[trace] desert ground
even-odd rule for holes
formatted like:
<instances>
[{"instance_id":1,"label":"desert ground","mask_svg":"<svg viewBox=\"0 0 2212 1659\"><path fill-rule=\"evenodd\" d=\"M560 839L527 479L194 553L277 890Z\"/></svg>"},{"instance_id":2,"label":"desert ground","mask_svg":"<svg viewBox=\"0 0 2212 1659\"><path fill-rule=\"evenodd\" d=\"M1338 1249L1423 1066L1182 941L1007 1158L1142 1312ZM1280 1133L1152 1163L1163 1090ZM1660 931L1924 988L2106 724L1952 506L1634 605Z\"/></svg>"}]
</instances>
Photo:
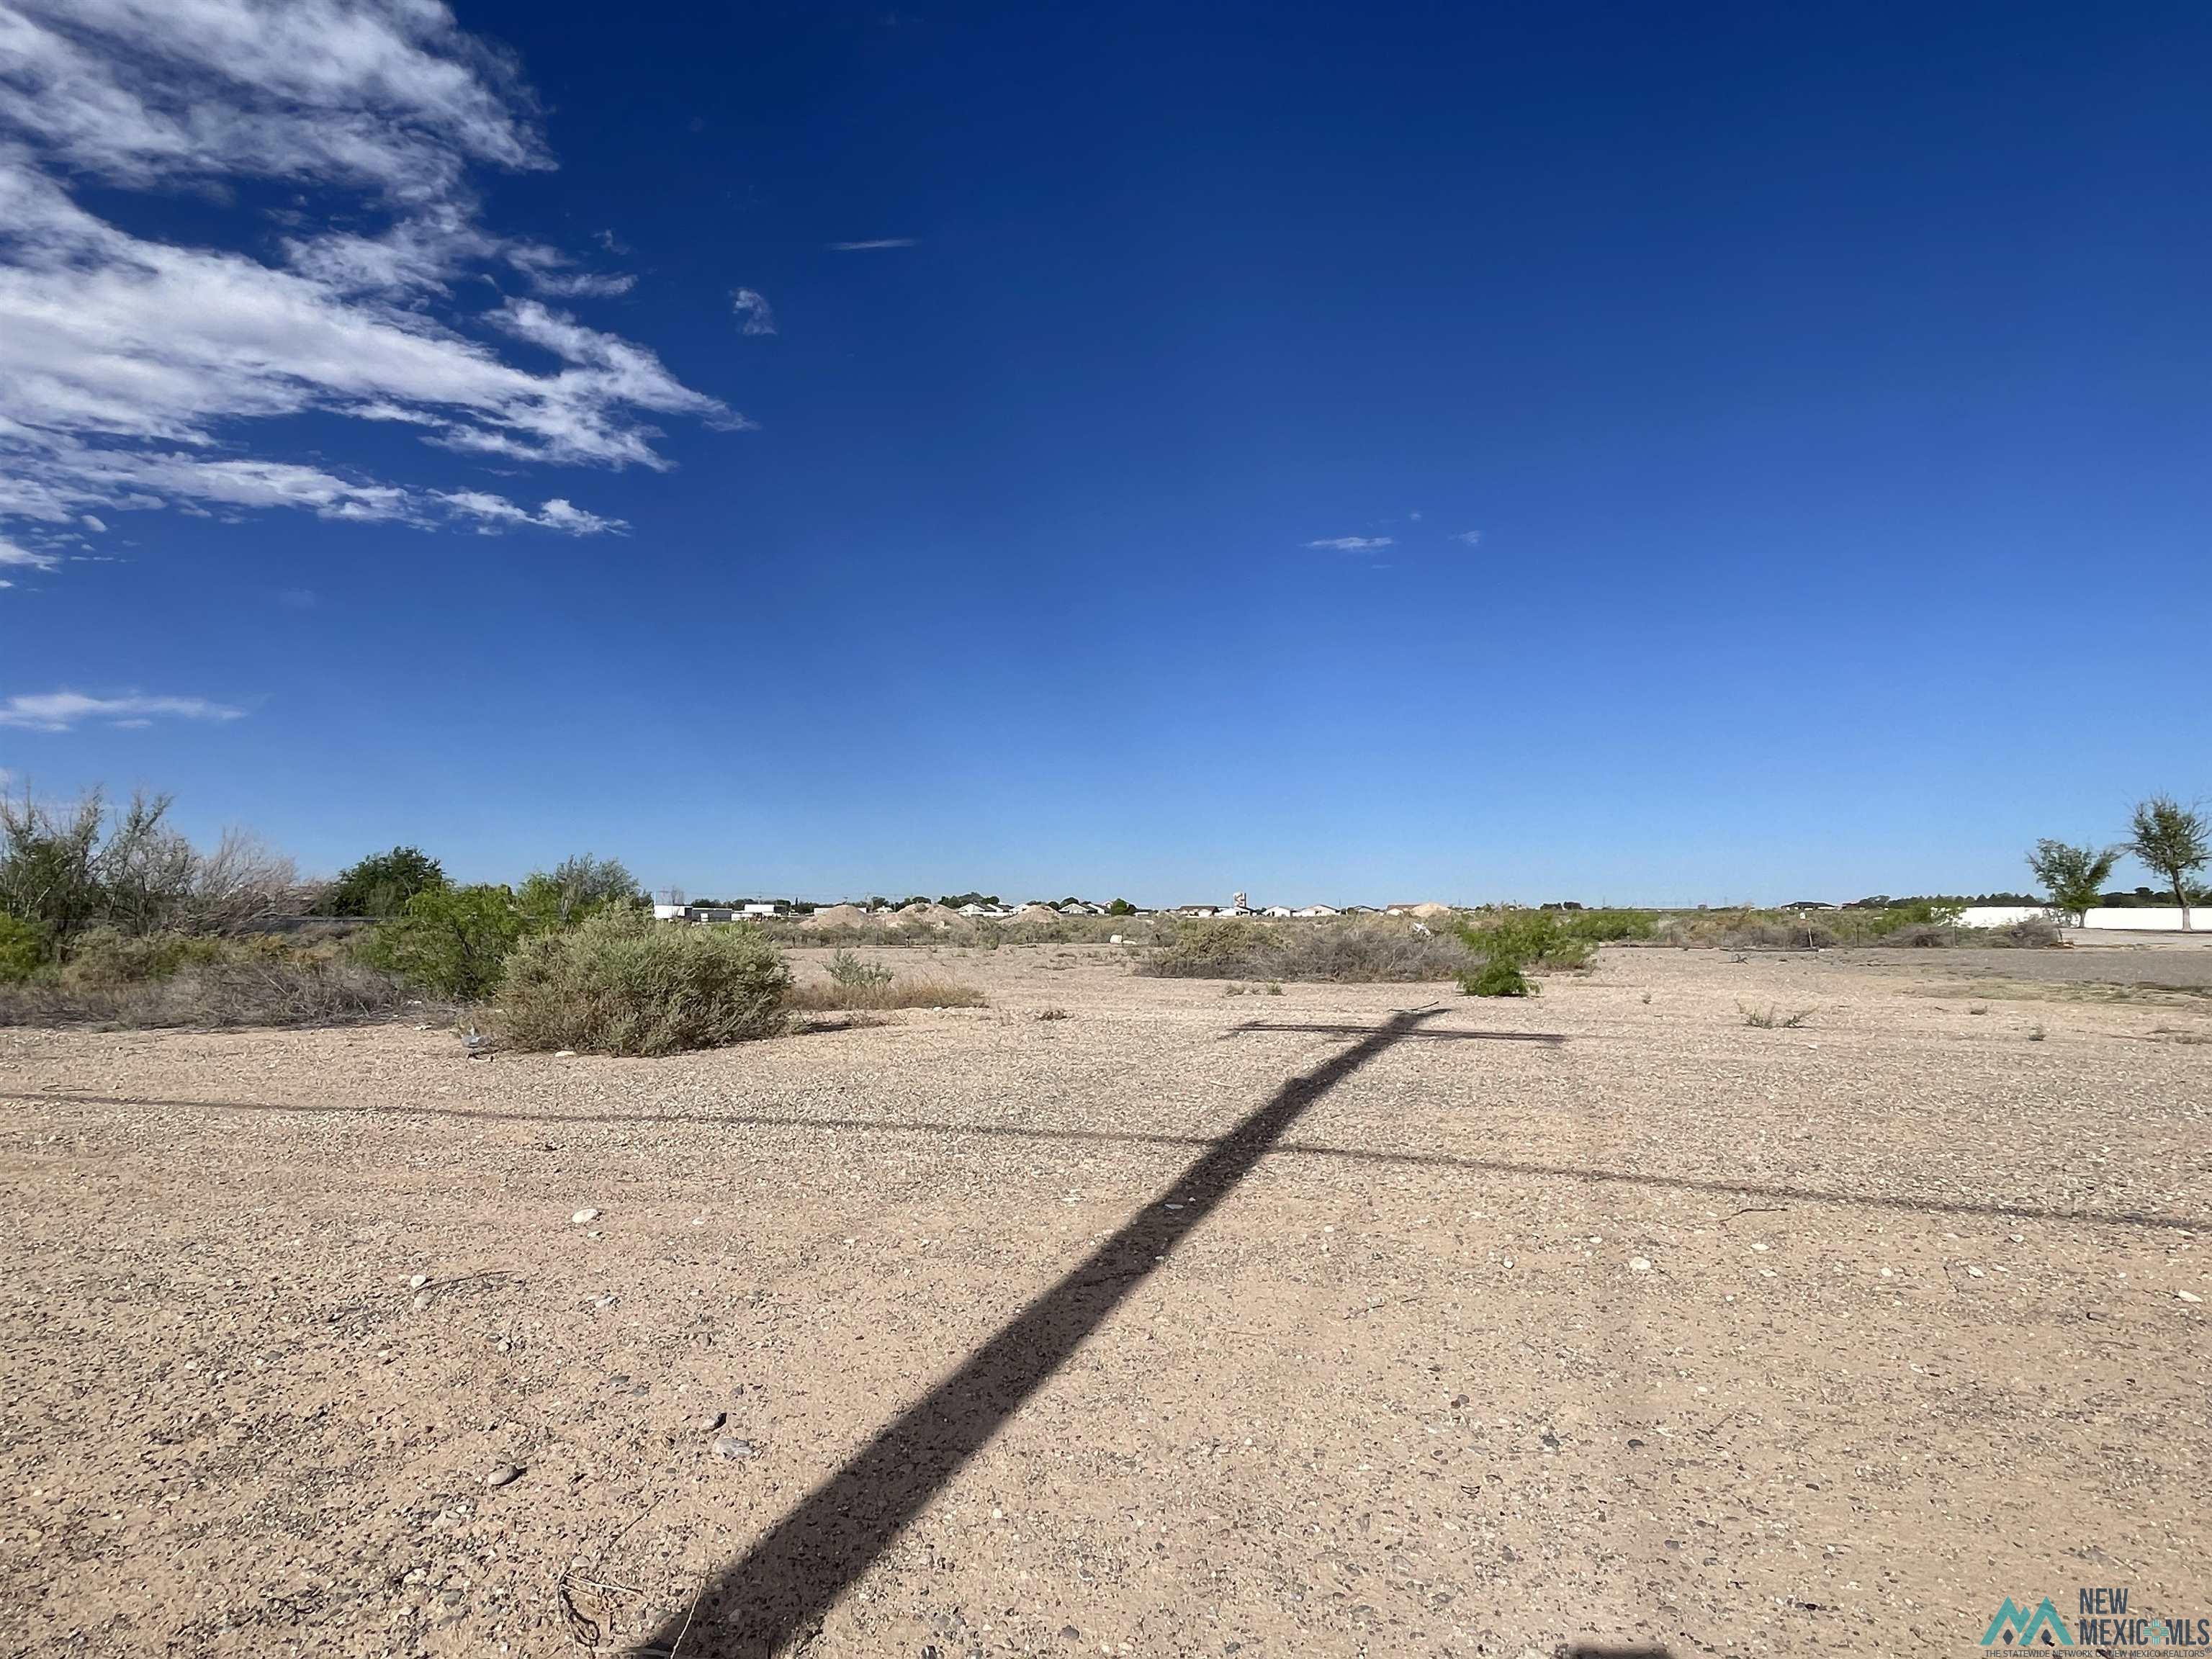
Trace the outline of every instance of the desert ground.
<instances>
[{"instance_id":1,"label":"desert ground","mask_svg":"<svg viewBox=\"0 0 2212 1659\"><path fill-rule=\"evenodd\" d=\"M669 1060L468 1055L453 1031L404 1024L299 1033L0 1032L0 1651L11 1655L1168 1655L1967 1654L2004 1597L2073 1611L2076 1585L2130 1586L2139 1607L2212 1611L2204 1488L2212 1469L2212 951L2154 948L1747 955L1618 947L1527 1001L1471 1001L1448 986L1224 986L1135 977L1113 946L884 953L985 989L988 1007L929 1011Z\"/></svg>"}]
</instances>

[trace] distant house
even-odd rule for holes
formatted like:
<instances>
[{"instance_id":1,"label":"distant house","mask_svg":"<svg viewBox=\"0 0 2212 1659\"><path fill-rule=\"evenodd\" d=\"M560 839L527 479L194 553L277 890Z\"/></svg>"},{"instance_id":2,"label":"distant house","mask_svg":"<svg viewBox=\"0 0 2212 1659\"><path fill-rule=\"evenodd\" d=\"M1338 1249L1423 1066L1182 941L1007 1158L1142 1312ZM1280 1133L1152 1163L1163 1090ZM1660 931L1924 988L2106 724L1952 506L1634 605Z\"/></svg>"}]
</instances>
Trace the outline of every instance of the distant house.
<instances>
[{"instance_id":1,"label":"distant house","mask_svg":"<svg viewBox=\"0 0 2212 1659\"><path fill-rule=\"evenodd\" d=\"M1336 908L1323 904L1312 904L1288 912L1291 915L1301 918L1319 918L1338 916L1340 913Z\"/></svg>"},{"instance_id":2,"label":"distant house","mask_svg":"<svg viewBox=\"0 0 2212 1659\"><path fill-rule=\"evenodd\" d=\"M741 919L774 918L783 908L775 902L747 902L732 905L654 903L653 914L656 920L684 921L704 924L727 924Z\"/></svg>"}]
</instances>

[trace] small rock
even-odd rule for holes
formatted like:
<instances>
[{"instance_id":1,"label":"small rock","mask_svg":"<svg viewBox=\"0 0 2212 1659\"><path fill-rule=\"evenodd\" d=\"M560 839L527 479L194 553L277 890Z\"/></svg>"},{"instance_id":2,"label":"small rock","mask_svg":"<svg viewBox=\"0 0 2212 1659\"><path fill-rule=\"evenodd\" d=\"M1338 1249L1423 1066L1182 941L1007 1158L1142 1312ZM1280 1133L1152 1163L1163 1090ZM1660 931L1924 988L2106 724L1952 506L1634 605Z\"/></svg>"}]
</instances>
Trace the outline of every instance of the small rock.
<instances>
[{"instance_id":1,"label":"small rock","mask_svg":"<svg viewBox=\"0 0 2212 1659\"><path fill-rule=\"evenodd\" d=\"M579 1210L573 1214L571 1219L571 1224L586 1224L598 1218L600 1212L596 1207L586 1207Z\"/></svg>"},{"instance_id":2,"label":"small rock","mask_svg":"<svg viewBox=\"0 0 2212 1659\"><path fill-rule=\"evenodd\" d=\"M757 1449L751 1441L733 1437L724 1436L716 1437L712 1445L712 1452L718 1457L732 1461L750 1459L757 1455Z\"/></svg>"},{"instance_id":3,"label":"small rock","mask_svg":"<svg viewBox=\"0 0 2212 1659\"><path fill-rule=\"evenodd\" d=\"M1631 1271L1639 1273L1650 1272L1653 1265L1649 1259L1642 1256L1631 1258L1629 1265Z\"/></svg>"},{"instance_id":4,"label":"small rock","mask_svg":"<svg viewBox=\"0 0 2212 1659\"><path fill-rule=\"evenodd\" d=\"M490 1472L486 1480L487 1488L495 1489L505 1486L519 1479L523 1472L519 1467L510 1464L502 1464Z\"/></svg>"}]
</instances>

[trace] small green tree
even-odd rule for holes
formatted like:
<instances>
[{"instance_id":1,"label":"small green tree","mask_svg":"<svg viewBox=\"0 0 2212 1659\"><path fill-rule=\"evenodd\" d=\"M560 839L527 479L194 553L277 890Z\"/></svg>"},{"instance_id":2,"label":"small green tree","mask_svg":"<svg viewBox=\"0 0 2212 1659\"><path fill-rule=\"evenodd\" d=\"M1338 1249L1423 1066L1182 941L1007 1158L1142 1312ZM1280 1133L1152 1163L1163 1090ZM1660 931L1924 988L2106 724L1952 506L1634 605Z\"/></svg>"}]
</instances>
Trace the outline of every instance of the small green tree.
<instances>
[{"instance_id":1,"label":"small green tree","mask_svg":"<svg viewBox=\"0 0 2212 1659\"><path fill-rule=\"evenodd\" d=\"M324 894L319 908L323 914L334 916L381 918L398 916L417 894L446 888L449 884L440 863L413 846L400 846L381 854L369 855L340 872Z\"/></svg>"},{"instance_id":2,"label":"small green tree","mask_svg":"<svg viewBox=\"0 0 2212 1659\"><path fill-rule=\"evenodd\" d=\"M68 810L50 807L33 799L27 788L20 801L0 797L0 906L38 928L50 953L59 954L70 939L100 919L102 902L100 878L100 832L106 810L97 790Z\"/></svg>"},{"instance_id":3,"label":"small green tree","mask_svg":"<svg viewBox=\"0 0 2212 1659\"><path fill-rule=\"evenodd\" d=\"M2137 805L2133 812L2128 851L2166 880L2181 912L2184 930L2191 927L2189 875L2204 868L2212 854L2212 838L2203 812L2165 796L2155 796Z\"/></svg>"},{"instance_id":4,"label":"small green tree","mask_svg":"<svg viewBox=\"0 0 2212 1659\"><path fill-rule=\"evenodd\" d=\"M481 884L459 888L439 886L419 892L409 900L403 914L381 922L362 949L368 963L437 994L472 1001L488 996L499 982L508 954L524 933L524 921L512 892L504 885Z\"/></svg>"},{"instance_id":5,"label":"small green tree","mask_svg":"<svg viewBox=\"0 0 2212 1659\"><path fill-rule=\"evenodd\" d=\"M627 868L616 859L599 860L587 854L564 860L550 872L533 872L525 881L516 897L526 927L532 931L569 927L609 907L643 908L648 901Z\"/></svg>"},{"instance_id":6,"label":"small green tree","mask_svg":"<svg viewBox=\"0 0 2212 1659\"><path fill-rule=\"evenodd\" d=\"M2076 846L2046 838L2039 841L2027 860L2033 873L2047 891L2051 908L2073 917L2076 927L2085 925L2087 909L2097 904L2106 883L2110 879L2123 849Z\"/></svg>"}]
</instances>

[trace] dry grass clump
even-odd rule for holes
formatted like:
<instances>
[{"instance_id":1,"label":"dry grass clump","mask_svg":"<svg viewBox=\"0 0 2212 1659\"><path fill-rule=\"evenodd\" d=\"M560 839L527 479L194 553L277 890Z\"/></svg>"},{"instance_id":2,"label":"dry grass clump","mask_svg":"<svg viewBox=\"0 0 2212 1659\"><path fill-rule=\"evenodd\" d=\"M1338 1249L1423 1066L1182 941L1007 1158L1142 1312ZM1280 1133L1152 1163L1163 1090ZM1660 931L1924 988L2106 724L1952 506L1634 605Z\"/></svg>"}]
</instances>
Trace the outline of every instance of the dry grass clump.
<instances>
[{"instance_id":1,"label":"dry grass clump","mask_svg":"<svg viewBox=\"0 0 2212 1659\"><path fill-rule=\"evenodd\" d=\"M984 994L973 987L936 978L899 978L887 964L862 958L850 950L839 949L827 963L828 981L794 985L787 996L788 1006L805 1012L978 1006L985 1005Z\"/></svg>"},{"instance_id":2,"label":"dry grass clump","mask_svg":"<svg viewBox=\"0 0 2212 1659\"><path fill-rule=\"evenodd\" d=\"M830 981L794 986L787 996L787 1006L805 1012L982 1006L988 999L977 988L946 980L930 978L901 978L880 984L849 985Z\"/></svg>"},{"instance_id":3,"label":"dry grass clump","mask_svg":"<svg viewBox=\"0 0 2212 1659\"><path fill-rule=\"evenodd\" d=\"M790 1026L785 1003L792 979L781 953L754 928L740 924L698 928L659 924L629 909L604 911L567 931L526 937L508 957L495 1023L505 1044L517 1048L648 1056L717 1046L778 1034Z\"/></svg>"},{"instance_id":4,"label":"dry grass clump","mask_svg":"<svg viewBox=\"0 0 2212 1659\"><path fill-rule=\"evenodd\" d=\"M1165 945L1138 963L1136 972L1155 976L1259 981L1411 982L1451 978L1471 964L1468 951L1455 938L1422 931L1403 921L1333 921L1275 924L1233 918L1188 922L1175 928Z\"/></svg>"},{"instance_id":5,"label":"dry grass clump","mask_svg":"<svg viewBox=\"0 0 2212 1659\"><path fill-rule=\"evenodd\" d=\"M0 1024L86 1024L111 1029L217 1028L353 1024L394 1017L412 1005L404 987L391 976L362 964L331 945L291 947L268 941L174 940L158 936L110 948L100 942L59 969L0 988Z\"/></svg>"}]
</instances>

